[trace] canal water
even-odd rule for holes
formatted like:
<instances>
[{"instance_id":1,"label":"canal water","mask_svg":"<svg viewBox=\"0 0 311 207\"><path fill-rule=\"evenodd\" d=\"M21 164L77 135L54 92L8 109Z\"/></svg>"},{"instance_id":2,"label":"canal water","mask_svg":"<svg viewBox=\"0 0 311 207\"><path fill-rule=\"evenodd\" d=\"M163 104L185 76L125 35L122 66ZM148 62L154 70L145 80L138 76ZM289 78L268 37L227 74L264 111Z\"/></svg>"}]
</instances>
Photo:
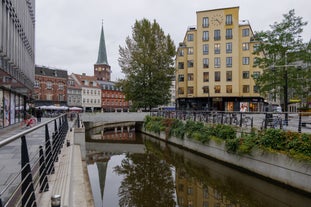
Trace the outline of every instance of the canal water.
<instances>
[{"instance_id":1,"label":"canal water","mask_svg":"<svg viewBox=\"0 0 311 207\"><path fill-rule=\"evenodd\" d=\"M311 200L310 196L293 191L241 171L224 165L218 162L166 143L141 133L130 132L124 135L113 133L102 138L93 139L89 137L86 144L88 170L94 198L94 202L96 207L172 207L275 207L311 207Z\"/></svg>"}]
</instances>

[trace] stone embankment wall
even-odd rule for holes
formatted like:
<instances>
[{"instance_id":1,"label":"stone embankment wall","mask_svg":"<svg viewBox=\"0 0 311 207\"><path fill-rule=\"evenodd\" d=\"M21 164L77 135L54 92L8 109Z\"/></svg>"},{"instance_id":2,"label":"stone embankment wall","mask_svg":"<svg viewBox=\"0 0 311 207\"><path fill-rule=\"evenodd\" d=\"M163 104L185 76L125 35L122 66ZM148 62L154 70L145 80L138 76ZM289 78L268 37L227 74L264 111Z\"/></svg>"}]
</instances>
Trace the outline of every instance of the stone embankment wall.
<instances>
[{"instance_id":1,"label":"stone embankment wall","mask_svg":"<svg viewBox=\"0 0 311 207\"><path fill-rule=\"evenodd\" d=\"M244 154L240 155L227 152L224 143L219 144L211 140L206 144L187 138L182 139L174 137L167 138L164 132L159 134L147 131L141 128L141 132L142 132L162 140L211 157L234 166L245 169L249 171L265 177L307 193L311 193L311 163L309 162L297 161L285 155L277 153L273 153L260 150L255 150L250 154Z\"/></svg>"}]
</instances>

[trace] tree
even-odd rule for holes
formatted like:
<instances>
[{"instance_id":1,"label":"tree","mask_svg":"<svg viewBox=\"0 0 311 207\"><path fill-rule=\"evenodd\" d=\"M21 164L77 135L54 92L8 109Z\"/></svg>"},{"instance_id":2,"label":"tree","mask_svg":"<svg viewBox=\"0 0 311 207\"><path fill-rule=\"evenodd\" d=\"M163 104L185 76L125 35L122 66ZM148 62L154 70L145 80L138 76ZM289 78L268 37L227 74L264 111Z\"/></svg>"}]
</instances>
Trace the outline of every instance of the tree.
<instances>
[{"instance_id":1,"label":"tree","mask_svg":"<svg viewBox=\"0 0 311 207\"><path fill-rule=\"evenodd\" d=\"M114 170L118 175L122 175L124 178L121 183L119 190L119 198L120 196L119 205L121 207L125 206L128 207L143 207L166 206L170 207L172 206L176 206L174 199L174 181L172 173L169 164L159 159L152 153L148 152L142 154L127 154L125 159L122 161L121 165L116 166Z\"/></svg>"},{"instance_id":2,"label":"tree","mask_svg":"<svg viewBox=\"0 0 311 207\"><path fill-rule=\"evenodd\" d=\"M258 55L263 54L261 57L256 58L255 64L263 69L263 74L255 78L255 82L260 89L260 94L274 98L279 97L283 99L284 109L287 113L288 97L288 92L299 91L301 79L298 77L302 77L297 73L303 73L303 70L297 70L298 66L297 62L301 61L305 62L301 52L306 50L306 44L304 44L300 35L303 31L303 27L307 25L307 22L303 22L301 17L295 16L294 10L290 10L288 14L283 15L284 19L280 23L276 22L270 26L272 30L256 32L255 37L255 41L258 41L258 45L254 53Z\"/></svg>"},{"instance_id":3,"label":"tree","mask_svg":"<svg viewBox=\"0 0 311 207\"><path fill-rule=\"evenodd\" d=\"M119 46L119 54L120 56L118 60L122 71L125 75L125 78L118 81L117 85L121 87L125 95L127 100L131 100L135 108L139 108L150 109L159 105L167 104L170 99L170 89L172 78L174 74L174 66L175 46L169 35L165 35L163 31L155 20L154 20L153 24L146 19L135 22L132 33L132 38L127 37L125 42L127 46L123 47Z\"/></svg>"}]
</instances>

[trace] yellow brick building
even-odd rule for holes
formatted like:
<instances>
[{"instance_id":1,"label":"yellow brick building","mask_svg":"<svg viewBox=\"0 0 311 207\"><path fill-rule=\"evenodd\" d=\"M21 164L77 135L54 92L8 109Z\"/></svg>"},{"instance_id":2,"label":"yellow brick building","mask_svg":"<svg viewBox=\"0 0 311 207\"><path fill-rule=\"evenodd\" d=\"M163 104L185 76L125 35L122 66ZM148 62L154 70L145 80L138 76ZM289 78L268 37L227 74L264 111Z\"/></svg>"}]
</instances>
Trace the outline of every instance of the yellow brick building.
<instances>
[{"instance_id":1,"label":"yellow brick building","mask_svg":"<svg viewBox=\"0 0 311 207\"><path fill-rule=\"evenodd\" d=\"M257 44L252 41L254 35L251 27L248 21L244 20L239 20L239 7L232 7L219 9L200 11L196 12L197 20L197 25L188 27L184 40L180 43L177 51L176 64L176 105L177 109L203 110L208 109L212 109L224 111L239 111L242 104L247 107L247 111L263 111L264 99L260 96L258 88L254 82L253 77L260 75L262 69L253 66L255 56L252 54Z\"/></svg>"}]
</instances>

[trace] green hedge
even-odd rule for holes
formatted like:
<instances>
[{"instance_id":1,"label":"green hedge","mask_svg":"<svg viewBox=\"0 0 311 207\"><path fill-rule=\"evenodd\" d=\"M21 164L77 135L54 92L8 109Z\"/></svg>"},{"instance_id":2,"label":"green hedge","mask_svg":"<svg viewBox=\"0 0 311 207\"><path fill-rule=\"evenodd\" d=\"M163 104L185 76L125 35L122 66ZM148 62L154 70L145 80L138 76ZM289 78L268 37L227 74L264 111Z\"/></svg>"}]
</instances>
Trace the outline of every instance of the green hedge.
<instances>
[{"instance_id":1,"label":"green hedge","mask_svg":"<svg viewBox=\"0 0 311 207\"><path fill-rule=\"evenodd\" d=\"M188 121L185 123L179 120L153 116L146 116L145 121L145 128L150 131L157 133L164 131L168 137L172 136L183 139L185 134L189 138L199 141L204 144L208 142L211 139L224 141L228 152L241 154L250 153L253 148L257 148L277 152L283 153L298 159L307 160L311 161L311 135L309 134L286 131L278 129L269 129L261 131L253 130L249 133L243 133L237 138L236 127L228 125L215 124L207 125L201 122Z\"/></svg>"}]
</instances>

